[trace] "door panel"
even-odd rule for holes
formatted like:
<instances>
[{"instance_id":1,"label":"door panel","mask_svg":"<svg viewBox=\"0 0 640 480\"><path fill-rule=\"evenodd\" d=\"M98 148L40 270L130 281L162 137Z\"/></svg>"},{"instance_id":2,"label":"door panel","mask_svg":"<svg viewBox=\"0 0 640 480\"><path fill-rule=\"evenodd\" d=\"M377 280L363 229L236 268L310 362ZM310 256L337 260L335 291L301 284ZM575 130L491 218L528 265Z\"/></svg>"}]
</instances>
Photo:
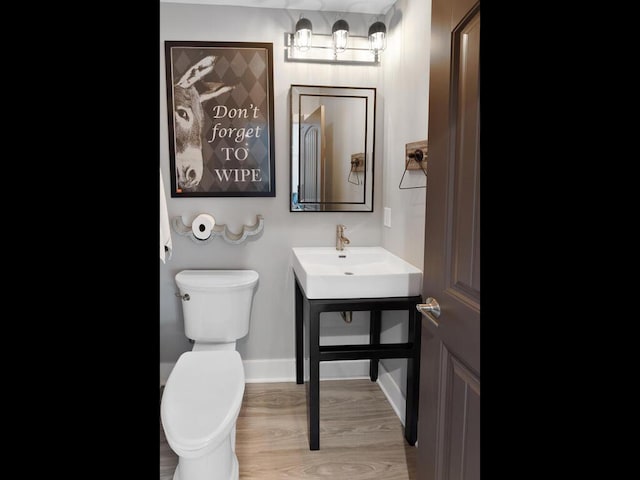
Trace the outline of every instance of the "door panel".
<instances>
[{"instance_id":1,"label":"door panel","mask_svg":"<svg viewBox=\"0 0 640 480\"><path fill-rule=\"evenodd\" d=\"M455 64L459 73L453 77L459 79L457 97L453 99L458 105L456 132L460 135L456 138L455 159L455 178L453 219L454 225L452 244L454 249L452 267L452 287L458 290L472 302L479 303L480 291L480 239L479 230L480 220L479 145L478 141L479 137L479 46L480 18L479 14L472 17L468 23L463 25L459 33L460 41L453 43L460 50L454 53L458 60Z\"/></svg>"},{"instance_id":2,"label":"door panel","mask_svg":"<svg viewBox=\"0 0 640 480\"><path fill-rule=\"evenodd\" d=\"M439 442L443 449L442 473L441 478L446 478L472 480L480 478L479 448L480 392L480 383L478 378L452 355L445 347L441 353L441 369L442 375L441 398L443 413L441 417L445 424L441 426L440 430L444 436Z\"/></svg>"},{"instance_id":3,"label":"door panel","mask_svg":"<svg viewBox=\"0 0 640 480\"><path fill-rule=\"evenodd\" d=\"M424 269L423 298L434 297L440 305L440 314L437 318L431 313L423 313L417 472L418 480L474 480L480 478L480 100L480 3L468 0L432 0L432 47L430 63L429 117Z\"/></svg>"}]
</instances>

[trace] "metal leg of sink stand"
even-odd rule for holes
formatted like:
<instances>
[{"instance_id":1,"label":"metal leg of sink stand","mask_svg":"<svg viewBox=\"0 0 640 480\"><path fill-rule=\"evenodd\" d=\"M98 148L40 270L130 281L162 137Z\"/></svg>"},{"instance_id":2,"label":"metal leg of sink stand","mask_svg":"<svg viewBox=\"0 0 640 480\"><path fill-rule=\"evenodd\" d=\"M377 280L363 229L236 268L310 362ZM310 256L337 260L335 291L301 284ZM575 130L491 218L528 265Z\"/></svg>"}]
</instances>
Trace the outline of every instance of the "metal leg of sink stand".
<instances>
[{"instance_id":1,"label":"metal leg of sink stand","mask_svg":"<svg viewBox=\"0 0 640 480\"><path fill-rule=\"evenodd\" d=\"M303 314L303 295L298 284L294 280L295 286L295 340L296 372L296 384L304 384L304 361L303 328L304 319Z\"/></svg>"},{"instance_id":2,"label":"metal leg of sink stand","mask_svg":"<svg viewBox=\"0 0 640 480\"><path fill-rule=\"evenodd\" d=\"M309 368L310 372L307 404L308 408L309 428L309 438L310 450L319 450L319 409L320 405L319 390L319 367L320 363L319 328L320 312L312 308L308 308L309 330Z\"/></svg>"},{"instance_id":3,"label":"metal leg of sink stand","mask_svg":"<svg viewBox=\"0 0 640 480\"><path fill-rule=\"evenodd\" d=\"M380 345L381 314L380 310L371 310L370 313L370 345ZM370 361L370 379L373 383L377 380L378 376L378 364L379 360L373 357Z\"/></svg>"},{"instance_id":4,"label":"metal leg of sink stand","mask_svg":"<svg viewBox=\"0 0 640 480\"><path fill-rule=\"evenodd\" d=\"M420 367L421 329L421 314L414 308L409 308L409 327L408 336L409 340L413 345L413 355L407 359L407 381L406 396L405 419L405 438L409 445L414 446L417 440L418 414Z\"/></svg>"}]
</instances>

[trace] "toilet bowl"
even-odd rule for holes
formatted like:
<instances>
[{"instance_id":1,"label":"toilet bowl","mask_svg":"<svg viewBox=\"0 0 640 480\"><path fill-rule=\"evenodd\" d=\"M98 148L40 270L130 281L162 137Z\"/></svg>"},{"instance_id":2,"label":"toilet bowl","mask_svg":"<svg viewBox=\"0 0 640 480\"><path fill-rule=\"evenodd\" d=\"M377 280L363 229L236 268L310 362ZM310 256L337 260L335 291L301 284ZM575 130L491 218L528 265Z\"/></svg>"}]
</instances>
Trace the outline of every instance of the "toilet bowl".
<instances>
[{"instance_id":1,"label":"toilet bowl","mask_svg":"<svg viewBox=\"0 0 640 480\"><path fill-rule=\"evenodd\" d=\"M178 463L172 480L239 480L239 464L235 453L236 421L240 411L244 392L245 378L241 355L235 350L236 340L248 334L252 300L257 288L258 274L251 270L186 270L176 274L176 282L179 286L187 337L195 341L192 350L181 354L167 380L161 400L161 420L168 444L178 456Z\"/></svg>"},{"instance_id":2,"label":"toilet bowl","mask_svg":"<svg viewBox=\"0 0 640 480\"><path fill-rule=\"evenodd\" d=\"M245 386L243 366L239 353L233 349L222 351L211 351L185 352L179 358L167 381L163 394L161 408L161 417L168 444L179 457L179 463L172 480L237 480L239 476L238 460L235 454L235 427L242 401Z\"/></svg>"}]
</instances>

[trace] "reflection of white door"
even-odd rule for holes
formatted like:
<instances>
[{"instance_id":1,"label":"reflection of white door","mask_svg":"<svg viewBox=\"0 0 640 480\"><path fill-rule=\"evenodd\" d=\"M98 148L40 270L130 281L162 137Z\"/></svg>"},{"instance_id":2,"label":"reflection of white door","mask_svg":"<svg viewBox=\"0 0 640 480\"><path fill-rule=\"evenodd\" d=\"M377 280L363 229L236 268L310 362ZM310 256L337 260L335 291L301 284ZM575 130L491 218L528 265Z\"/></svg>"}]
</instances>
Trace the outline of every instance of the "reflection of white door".
<instances>
[{"instance_id":1,"label":"reflection of white door","mask_svg":"<svg viewBox=\"0 0 640 480\"><path fill-rule=\"evenodd\" d=\"M323 143L324 119L324 106L321 106L305 119L300 125L300 136L301 140L300 155L300 176L301 178L299 202L319 202L323 201L323 168L324 164L323 159L324 152Z\"/></svg>"},{"instance_id":2,"label":"reflection of white door","mask_svg":"<svg viewBox=\"0 0 640 480\"><path fill-rule=\"evenodd\" d=\"M301 124L302 151L301 158L301 169L300 202L320 202L320 180L321 176L320 167L320 157L321 153L320 148L320 127L316 124L307 124Z\"/></svg>"}]
</instances>

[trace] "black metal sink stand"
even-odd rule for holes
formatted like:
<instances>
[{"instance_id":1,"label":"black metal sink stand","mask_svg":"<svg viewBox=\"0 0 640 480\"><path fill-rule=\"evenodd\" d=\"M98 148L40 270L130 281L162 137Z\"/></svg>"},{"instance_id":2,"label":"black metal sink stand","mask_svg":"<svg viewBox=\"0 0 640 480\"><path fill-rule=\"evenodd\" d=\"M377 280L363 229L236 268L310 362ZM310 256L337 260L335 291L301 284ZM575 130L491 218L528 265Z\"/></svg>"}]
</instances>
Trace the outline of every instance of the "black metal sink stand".
<instances>
[{"instance_id":1,"label":"black metal sink stand","mask_svg":"<svg viewBox=\"0 0 640 480\"><path fill-rule=\"evenodd\" d=\"M319 362L324 361L370 359L370 380L376 382L378 375L378 360L388 358L407 358L407 376L405 422L404 436L409 445L414 446L417 439L418 404L420 364L421 319L415 305L422 302L422 296L377 298L331 299L307 299L294 271L295 287L296 384L304 384L304 319L308 320L307 350L310 377L308 383L307 402L310 450L319 450L319 385ZM370 343L366 345L342 345L320 346L320 312L341 312L343 311L370 311ZM387 310L407 310L409 319L408 339L407 343L380 344L380 330L381 312Z\"/></svg>"}]
</instances>

